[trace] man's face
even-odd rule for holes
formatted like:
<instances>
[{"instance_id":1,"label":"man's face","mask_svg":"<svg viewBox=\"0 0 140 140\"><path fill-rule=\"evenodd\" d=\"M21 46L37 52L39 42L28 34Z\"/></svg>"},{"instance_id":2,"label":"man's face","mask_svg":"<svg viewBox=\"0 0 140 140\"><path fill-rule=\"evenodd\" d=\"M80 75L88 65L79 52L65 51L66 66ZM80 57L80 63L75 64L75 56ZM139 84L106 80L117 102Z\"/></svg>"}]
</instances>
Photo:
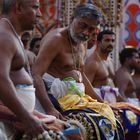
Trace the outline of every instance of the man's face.
<instances>
[{"instance_id":1,"label":"man's face","mask_svg":"<svg viewBox=\"0 0 140 140\"><path fill-rule=\"evenodd\" d=\"M137 68L140 62L139 54L137 53L133 53L133 54L132 58L130 58L132 63L131 64L132 69L133 68Z\"/></svg>"},{"instance_id":2,"label":"man's face","mask_svg":"<svg viewBox=\"0 0 140 140\"><path fill-rule=\"evenodd\" d=\"M94 34L95 34L97 27L98 23L97 20L95 20L83 17L84 18L76 18L74 19L70 28L70 33L73 40L77 43L82 43L82 42L90 40L93 35Z\"/></svg>"},{"instance_id":3,"label":"man's face","mask_svg":"<svg viewBox=\"0 0 140 140\"><path fill-rule=\"evenodd\" d=\"M107 34L103 35L103 37L100 43L99 42L101 50L109 53L110 52L112 52L114 47L115 47L115 35L111 34Z\"/></svg>"},{"instance_id":4,"label":"man's face","mask_svg":"<svg viewBox=\"0 0 140 140\"><path fill-rule=\"evenodd\" d=\"M23 29L26 30L32 30L39 21L40 16L41 18L41 13L39 7L39 0L25 0L23 6L22 4L21 17L21 24Z\"/></svg>"},{"instance_id":5,"label":"man's face","mask_svg":"<svg viewBox=\"0 0 140 140\"><path fill-rule=\"evenodd\" d=\"M40 40L36 41L36 42L32 51L37 55L39 51L40 44L41 40Z\"/></svg>"}]
</instances>

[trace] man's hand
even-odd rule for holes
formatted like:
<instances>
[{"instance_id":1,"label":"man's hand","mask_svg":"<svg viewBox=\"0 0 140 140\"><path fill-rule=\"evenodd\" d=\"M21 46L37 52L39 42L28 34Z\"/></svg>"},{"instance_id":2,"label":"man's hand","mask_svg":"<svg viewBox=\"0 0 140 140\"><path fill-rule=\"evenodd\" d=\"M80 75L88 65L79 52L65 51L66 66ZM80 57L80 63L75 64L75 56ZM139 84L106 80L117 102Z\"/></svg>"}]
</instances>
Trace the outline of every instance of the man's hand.
<instances>
[{"instance_id":1,"label":"man's hand","mask_svg":"<svg viewBox=\"0 0 140 140\"><path fill-rule=\"evenodd\" d=\"M26 135L32 138L36 138L45 131L43 127L43 123L39 120L41 119L36 118L38 117L30 116L28 119L22 120L23 127Z\"/></svg>"},{"instance_id":2,"label":"man's hand","mask_svg":"<svg viewBox=\"0 0 140 140\"><path fill-rule=\"evenodd\" d=\"M47 114L52 115L59 119L64 120L66 120L59 111L58 112L55 108L51 108L51 110L50 108L48 112L47 110Z\"/></svg>"}]
</instances>

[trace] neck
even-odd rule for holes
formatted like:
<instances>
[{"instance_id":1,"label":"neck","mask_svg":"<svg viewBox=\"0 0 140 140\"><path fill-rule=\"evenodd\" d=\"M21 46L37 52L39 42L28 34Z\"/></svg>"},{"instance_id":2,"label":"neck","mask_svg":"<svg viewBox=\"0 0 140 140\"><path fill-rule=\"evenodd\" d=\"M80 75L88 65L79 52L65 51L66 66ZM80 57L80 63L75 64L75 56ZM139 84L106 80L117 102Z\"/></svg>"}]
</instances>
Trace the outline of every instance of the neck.
<instances>
[{"instance_id":1,"label":"neck","mask_svg":"<svg viewBox=\"0 0 140 140\"><path fill-rule=\"evenodd\" d=\"M19 41L20 44L23 48L23 44L21 40L20 36L17 32L15 28L11 22L8 18L1 18L1 20L3 20L6 24L7 22L7 24L13 33Z\"/></svg>"},{"instance_id":2,"label":"neck","mask_svg":"<svg viewBox=\"0 0 140 140\"><path fill-rule=\"evenodd\" d=\"M98 48L96 51L97 54L98 52L98 54L102 60L107 60L109 54L104 53L99 50Z\"/></svg>"},{"instance_id":3,"label":"neck","mask_svg":"<svg viewBox=\"0 0 140 140\"><path fill-rule=\"evenodd\" d=\"M122 68L123 68L129 72L130 73L131 73L133 69L131 68L127 65L123 65Z\"/></svg>"}]
</instances>

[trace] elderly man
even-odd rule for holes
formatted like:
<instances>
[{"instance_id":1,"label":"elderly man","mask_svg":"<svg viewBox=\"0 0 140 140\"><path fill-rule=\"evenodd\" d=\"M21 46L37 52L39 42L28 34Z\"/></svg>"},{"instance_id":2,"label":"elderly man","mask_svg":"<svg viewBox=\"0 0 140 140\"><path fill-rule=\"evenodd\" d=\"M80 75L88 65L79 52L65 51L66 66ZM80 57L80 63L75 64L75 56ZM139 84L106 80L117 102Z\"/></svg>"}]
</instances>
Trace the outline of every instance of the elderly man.
<instances>
[{"instance_id":1,"label":"elderly man","mask_svg":"<svg viewBox=\"0 0 140 140\"><path fill-rule=\"evenodd\" d=\"M111 128L116 127L116 121L112 110L108 104L102 103L103 101L95 92L84 72L84 66L87 48L86 49L85 43L95 34L97 26L99 22L100 13L97 7L91 4L87 3L85 4L81 4L76 7L74 12L73 19L71 23L68 27L60 28L51 31L45 36L41 42L41 46L35 63L33 67L32 67L35 86L37 91L36 90L36 94L43 108L47 113L55 115L56 117L60 117L60 113L54 108L53 104L49 101L48 94L49 93L59 101L63 108L66 112L72 109L72 115L77 109L81 109L82 113L78 112L82 116L80 120L83 118L87 118L87 121L92 120L88 122L91 123L92 129L94 130L93 123L96 119L96 125L101 125L98 127L103 127L104 123L109 130L110 128L109 134L105 133L104 130L101 132L105 137L101 138L114 137L117 135L113 132L113 136L110 135L114 129ZM91 117L83 112L88 108L90 113ZM47 92L42 78L42 76L45 81L47 86ZM101 123L98 121L103 119L101 117L105 117L106 122L101 121ZM95 117L96 112L100 117ZM86 127L86 132L89 132L88 127ZM90 138L90 134L87 134L87 137ZM112 127L107 127L111 125Z\"/></svg>"},{"instance_id":2,"label":"elderly man","mask_svg":"<svg viewBox=\"0 0 140 140\"><path fill-rule=\"evenodd\" d=\"M60 114L55 110L52 104L48 99L48 95L46 94L46 90L43 82L42 77L46 72L50 75L45 78L46 80L47 78L48 86L51 85L50 90L54 97L59 98L57 97L62 97L66 94L67 94L64 87L60 88L61 87L57 85L62 82L60 81L65 79L65 80L69 77L78 83L77 85L81 86L81 89L84 89L83 82L85 86L85 92L95 99L99 100L97 101L102 101L100 97L97 96L86 77L83 71L83 69L86 53L86 48L84 45L85 42L92 37L93 33L95 33L96 28L99 23L99 12L98 8L91 4L86 4L78 5L75 10L73 20L69 26L64 28L59 28L52 31L47 34L43 39L41 43L41 48L37 57L36 62L33 67L33 73L34 81L36 89L37 89L36 94L40 102L44 109L47 113L52 114L58 117L59 117Z\"/></svg>"},{"instance_id":3,"label":"elderly man","mask_svg":"<svg viewBox=\"0 0 140 140\"><path fill-rule=\"evenodd\" d=\"M27 57L24 51L24 48L20 36L21 33L26 30L32 30L35 26L39 19L41 15L39 8L39 0L3 0L2 18L0 20L0 64L1 68L0 73L0 101L1 99L0 108L0 132L5 133L6 138L0 134L0 138L11 140L15 139L16 133L19 129L20 131L25 133L23 139L30 140L36 139L40 139L44 140L50 138L49 132L48 131L51 124L54 129L56 125L58 129L59 130L60 125L63 127L62 123L58 122L56 124L56 118L52 116L45 115L34 111L35 101L35 90L32 79L28 72L24 69L27 64ZM60 138L62 137L57 133ZM47 122L47 130L46 128L46 124ZM16 138L17 140L22 138Z\"/></svg>"}]
</instances>

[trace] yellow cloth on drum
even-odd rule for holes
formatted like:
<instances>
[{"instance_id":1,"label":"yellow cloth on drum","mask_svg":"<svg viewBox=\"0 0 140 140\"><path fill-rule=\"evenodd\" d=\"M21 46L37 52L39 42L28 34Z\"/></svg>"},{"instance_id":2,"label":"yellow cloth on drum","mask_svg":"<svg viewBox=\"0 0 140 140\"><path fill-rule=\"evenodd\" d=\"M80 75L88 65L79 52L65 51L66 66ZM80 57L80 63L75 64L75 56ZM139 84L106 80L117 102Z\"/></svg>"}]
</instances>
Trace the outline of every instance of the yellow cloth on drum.
<instances>
[{"instance_id":1,"label":"yellow cloth on drum","mask_svg":"<svg viewBox=\"0 0 140 140\"><path fill-rule=\"evenodd\" d=\"M65 110L72 109L82 109L89 108L97 112L101 115L109 119L110 120L113 127L114 129L116 126L116 120L113 112L109 105L108 105L105 103L96 102L98 101L93 99L90 96L86 95L85 95L81 97L78 95L72 94L68 94L58 100L61 105Z\"/></svg>"}]
</instances>

